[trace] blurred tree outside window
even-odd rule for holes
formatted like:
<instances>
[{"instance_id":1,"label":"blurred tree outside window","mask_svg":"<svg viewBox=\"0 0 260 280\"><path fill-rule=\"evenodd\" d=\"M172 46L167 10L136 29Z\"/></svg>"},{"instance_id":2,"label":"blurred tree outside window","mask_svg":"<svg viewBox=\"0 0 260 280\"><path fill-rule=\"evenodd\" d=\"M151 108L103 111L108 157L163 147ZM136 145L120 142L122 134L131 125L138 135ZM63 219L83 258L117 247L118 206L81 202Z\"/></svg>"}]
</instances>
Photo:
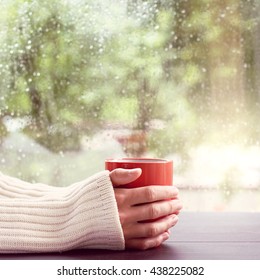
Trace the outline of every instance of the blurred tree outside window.
<instances>
[{"instance_id":1,"label":"blurred tree outside window","mask_svg":"<svg viewBox=\"0 0 260 280\"><path fill-rule=\"evenodd\" d=\"M260 211L260 125L259 121L260 83L260 2L256 0L169 0L80 0L74 1L42 0L0 0L0 171L33 182L39 181L60 186L82 179L103 169L105 158L130 156L170 158L174 160L174 183L180 188L187 210L206 211L210 210L225 211ZM240 209L242 201L245 209Z\"/></svg>"}]
</instances>

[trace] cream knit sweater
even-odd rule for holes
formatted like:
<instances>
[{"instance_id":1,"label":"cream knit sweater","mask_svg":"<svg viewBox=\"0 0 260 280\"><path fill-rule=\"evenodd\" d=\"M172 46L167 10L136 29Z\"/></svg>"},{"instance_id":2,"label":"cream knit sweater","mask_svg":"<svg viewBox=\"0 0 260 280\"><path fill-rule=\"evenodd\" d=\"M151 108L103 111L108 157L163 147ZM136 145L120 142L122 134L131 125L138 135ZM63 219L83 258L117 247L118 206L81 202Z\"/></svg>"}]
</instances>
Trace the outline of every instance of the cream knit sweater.
<instances>
[{"instance_id":1,"label":"cream knit sweater","mask_svg":"<svg viewBox=\"0 0 260 280\"><path fill-rule=\"evenodd\" d=\"M113 190L108 171L103 171L85 180L63 188L55 187L42 184L32 184L4 175L0 173L0 253L52 252L55 251L63 251L78 248L99 248L117 250L124 249L124 239Z\"/></svg>"}]
</instances>

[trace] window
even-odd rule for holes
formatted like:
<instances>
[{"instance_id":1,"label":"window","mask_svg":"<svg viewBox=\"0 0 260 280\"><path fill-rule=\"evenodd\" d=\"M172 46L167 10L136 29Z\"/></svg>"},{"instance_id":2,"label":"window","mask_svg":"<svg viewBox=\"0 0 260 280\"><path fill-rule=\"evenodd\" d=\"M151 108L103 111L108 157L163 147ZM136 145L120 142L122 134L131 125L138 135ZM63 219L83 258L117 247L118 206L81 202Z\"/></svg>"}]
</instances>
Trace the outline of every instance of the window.
<instances>
[{"instance_id":1,"label":"window","mask_svg":"<svg viewBox=\"0 0 260 280\"><path fill-rule=\"evenodd\" d=\"M142 156L172 158L174 162L174 183L181 188L182 197L187 210L260 211L260 127L259 120L260 82L260 8L258 0L192 0L167 1L163 0L102 0L53 1L49 0L1 0L0 7L0 167L2 172L33 182L43 182L59 186L63 186L104 169L104 159L109 157Z\"/></svg>"}]
</instances>

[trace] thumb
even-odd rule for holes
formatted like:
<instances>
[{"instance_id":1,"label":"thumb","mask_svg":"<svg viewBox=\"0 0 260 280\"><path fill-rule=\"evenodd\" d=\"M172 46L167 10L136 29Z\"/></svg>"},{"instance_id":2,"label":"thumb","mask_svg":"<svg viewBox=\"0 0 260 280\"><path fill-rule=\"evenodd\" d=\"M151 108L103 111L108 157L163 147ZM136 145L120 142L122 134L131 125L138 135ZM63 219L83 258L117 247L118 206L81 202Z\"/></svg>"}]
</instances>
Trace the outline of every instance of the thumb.
<instances>
[{"instance_id":1,"label":"thumb","mask_svg":"<svg viewBox=\"0 0 260 280\"><path fill-rule=\"evenodd\" d=\"M131 169L127 169L117 168L119 169L114 169L114 170L110 172L110 178L112 182L113 186L117 186L124 185L136 180L141 174L142 172L143 171L139 168Z\"/></svg>"}]
</instances>

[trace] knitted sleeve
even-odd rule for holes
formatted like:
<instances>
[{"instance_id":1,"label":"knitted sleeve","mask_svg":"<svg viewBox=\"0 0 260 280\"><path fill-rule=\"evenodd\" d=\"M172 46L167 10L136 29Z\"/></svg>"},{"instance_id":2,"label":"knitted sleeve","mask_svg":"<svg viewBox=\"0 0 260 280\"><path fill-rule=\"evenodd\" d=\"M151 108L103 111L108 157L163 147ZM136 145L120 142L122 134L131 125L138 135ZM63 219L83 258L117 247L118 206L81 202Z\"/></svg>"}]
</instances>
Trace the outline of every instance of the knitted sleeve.
<instances>
[{"instance_id":1,"label":"knitted sleeve","mask_svg":"<svg viewBox=\"0 0 260 280\"><path fill-rule=\"evenodd\" d=\"M103 171L85 180L63 188L56 187L40 184L32 184L4 175L0 173L0 253L50 252L70 250L76 248L98 248L116 250L120 250L124 249L124 239L113 190L108 171Z\"/></svg>"}]
</instances>

